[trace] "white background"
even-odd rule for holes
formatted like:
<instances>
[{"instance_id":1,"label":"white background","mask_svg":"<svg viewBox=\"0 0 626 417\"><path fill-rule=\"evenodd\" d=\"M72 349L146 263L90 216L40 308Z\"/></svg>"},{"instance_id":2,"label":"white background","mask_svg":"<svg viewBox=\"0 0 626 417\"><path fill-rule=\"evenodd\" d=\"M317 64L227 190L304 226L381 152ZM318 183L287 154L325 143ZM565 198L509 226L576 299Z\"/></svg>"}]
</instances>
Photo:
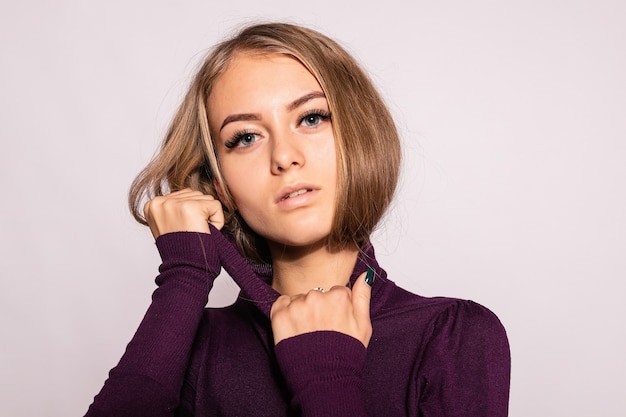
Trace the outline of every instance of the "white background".
<instances>
[{"instance_id":1,"label":"white background","mask_svg":"<svg viewBox=\"0 0 626 417\"><path fill-rule=\"evenodd\" d=\"M196 65L209 47L245 21L276 19L309 25L341 41L367 68L390 105L401 131L405 151L404 174L397 200L375 241L380 260L396 283L419 294L470 298L493 309L507 328L512 350L511 416L622 416L625 408L626 290L626 3L622 1L386 1L382 2L206 1L3 1L0 10L0 177L2 181L0 228L0 400L3 416L82 416L124 350L149 303L159 260L149 230L134 223L126 209L126 193L133 178L152 156ZM211 297L212 305L229 304L237 288L223 278Z\"/></svg>"}]
</instances>

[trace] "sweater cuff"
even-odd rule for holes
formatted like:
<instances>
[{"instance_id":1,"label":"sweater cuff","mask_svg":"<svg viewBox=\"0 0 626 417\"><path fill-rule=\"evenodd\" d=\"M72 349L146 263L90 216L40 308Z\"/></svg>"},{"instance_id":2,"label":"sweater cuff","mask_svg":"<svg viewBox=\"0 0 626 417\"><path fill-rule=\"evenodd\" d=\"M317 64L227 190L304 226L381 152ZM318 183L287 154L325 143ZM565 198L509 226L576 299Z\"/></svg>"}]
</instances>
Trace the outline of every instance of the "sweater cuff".
<instances>
[{"instance_id":1,"label":"sweater cuff","mask_svg":"<svg viewBox=\"0 0 626 417\"><path fill-rule=\"evenodd\" d=\"M221 265L214 238L211 234L194 232L175 232L160 235L155 242L163 262L159 268L160 275L156 279L156 284L160 287L166 282L173 280L195 288L206 295L221 270Z\"/></svg>"},{"instance_id":2,"label":"sweater cuff","mask_svg":"<svg viewBox=\"0 0 626 417\"><path fill-rule=\"evenodd\" d=\"M358 416L365 415L365 395L363 371L367 350L360 341L352 337L336 331L317 331L288 338L278 343L275 348L277 360L283 375L292 393L292 403L305 416Z\"/></svg>"},{"instance_id":3,"label":"sweater cuff","mask_svg":"<svg viewBox=\"0 0 626 417\"><path fill-rule=\"evenodd\" d=\"M175 232L160 235L155 242L163 263L160 267L158 271L163 272L168 269L177 266L184 265L198 268L217 276L221 270L221 266L218 254L214 244L214 240L210 234L195 232Z\"/></svg>"}]
</instances>

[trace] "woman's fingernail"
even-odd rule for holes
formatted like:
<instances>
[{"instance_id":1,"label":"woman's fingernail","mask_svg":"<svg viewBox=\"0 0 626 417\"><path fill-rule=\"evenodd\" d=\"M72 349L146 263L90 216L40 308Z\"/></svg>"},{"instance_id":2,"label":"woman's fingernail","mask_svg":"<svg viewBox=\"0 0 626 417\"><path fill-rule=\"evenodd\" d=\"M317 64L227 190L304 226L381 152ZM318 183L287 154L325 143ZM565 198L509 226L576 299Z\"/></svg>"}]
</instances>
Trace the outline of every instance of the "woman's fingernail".
<instances>
[{"instance_id":1,"label":"woman's fingernail","mask_svg":"<svg viewBox=\"0 0 626 417\"><path fill-rule=\"evenodd\" d=\"M368 268L365 278L365 282L371 287L373 285L375 278L375 273L373 269L372 268Z\"/></svg>"}]
</instances>

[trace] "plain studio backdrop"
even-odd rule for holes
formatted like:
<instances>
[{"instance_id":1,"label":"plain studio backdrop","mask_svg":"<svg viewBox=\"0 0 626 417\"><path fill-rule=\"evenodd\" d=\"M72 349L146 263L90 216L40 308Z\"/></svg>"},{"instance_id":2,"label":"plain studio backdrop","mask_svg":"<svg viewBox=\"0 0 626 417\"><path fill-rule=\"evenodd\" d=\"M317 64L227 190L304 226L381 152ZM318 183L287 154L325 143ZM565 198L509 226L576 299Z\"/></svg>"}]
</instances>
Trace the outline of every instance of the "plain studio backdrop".
<instances>
[{"instance_id":1,"label":"plain studio backdrop","mask_svg":"<svg viewBox=\"0 0 626 417\"><path fill-rule=\"evenodd\" d=\"M394 113L402 136L405 158L398 197L374 239L380 262L397 284L421 295L470 298L493 309L507 328L512 350L511 416L622 416L626 405L626 302L626 3L622 1L387 1L383 2L203 1L4 1L0 8L0 173L3 187L0 222L0 392L3 416L81 416L122 354L150 302L159 260L150 231L132 220L126 206L126 193L133 178L153 155L190 78L208 48L244 23L277 19L304 24L336 38L364 64ZM237 287L224 275L211 294L210 305L227 305L236 297Z\"/></svg>"}]
</instances>

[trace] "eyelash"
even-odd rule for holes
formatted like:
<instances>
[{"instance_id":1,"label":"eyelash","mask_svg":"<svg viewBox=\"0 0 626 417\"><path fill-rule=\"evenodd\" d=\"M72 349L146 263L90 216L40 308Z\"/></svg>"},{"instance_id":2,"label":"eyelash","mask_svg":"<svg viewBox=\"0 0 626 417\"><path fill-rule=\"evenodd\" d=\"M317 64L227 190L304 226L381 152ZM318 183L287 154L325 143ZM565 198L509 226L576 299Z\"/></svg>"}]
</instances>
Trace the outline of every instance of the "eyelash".
<instances>
[{"instance_id":1,"label":"eyelash","mask_svg":"<svg viewBox=\"0 0 626 417\"><path fill-rule=\"evenodd\" d=\"M246 136L259 136L259 134L255 132L250 130L245 129L237 131L232 135L231 139L227 141L224 145L227 149L231 149L240 145ZM301 115L298 122L298 126L302 125L306 119L312 116L316 116L320 118L320 122L323 121L327 121L331 120L331 113L327 111L319 109L313 109L308 111ZM315 127L318 125L310 126L311 127ZM245 147L250 145L242 145Z\"/></svg>"},{"instance_id":2,"label":"eyelash","mask_svg":"<svg viewBox=\"0 0 626 417\"><path fill-rule=\"evenodd\" d=\"M256 132L249 130L240 130L236 132L232 135L231 139L226 142L225 142L224 146L229 149L231 149L241 144L242 140L246 136L252 135L259 136Z\"/></svg>"},{"instance_id":3,"label":"eyelash","mask_svg":"<svg viewBox=\"0 0 626 417\"><path fill-rule=\"evenodd\" d=\"M304 122L306 118L313 116L319 116L321 122L322 121L327 121L331 120L331 113L327 111L319 109L313 109L308 111L300 117L298 125L300 125Z\"/></svg>"}]
</instances>

